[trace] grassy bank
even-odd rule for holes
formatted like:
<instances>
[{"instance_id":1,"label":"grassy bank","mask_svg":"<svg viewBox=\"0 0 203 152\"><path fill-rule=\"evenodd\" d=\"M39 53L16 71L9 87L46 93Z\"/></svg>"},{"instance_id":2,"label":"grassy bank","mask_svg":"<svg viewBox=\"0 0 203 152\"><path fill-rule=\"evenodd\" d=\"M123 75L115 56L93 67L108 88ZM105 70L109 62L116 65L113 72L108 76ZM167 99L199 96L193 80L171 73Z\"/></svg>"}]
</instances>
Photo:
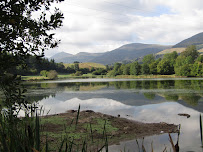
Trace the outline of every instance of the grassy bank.
<instances>
[{"instance_id":1,"label":"grassy bank","mask_svg":"<svg viewBox=\"0 0 203 152\"><path fill-rule=\"evenodd\" d=\"M76 76L72 74L59 74L58 77L58 79L77 79L82 78L80 79L89 78L103 78L105 77L106 79L106 76L96 75L88 74L84 74L80 76ZM21 76L21 80L26 81L37 81L48 80L52 80L47 77L41 76L37 76L37 75L35 76Z\"/></svg>"},{"instance_id":2,"label":"grassy bank","mask_svg":"<svg viewBox=\"0 0 203 152\"><path fill-rule=\"evenodd\" d=\"M132 79L147 78L183 78L186 76L182 76L170 75L137 75L139 76L131 75L118 75L114 77L111 78L119 78L128 79Z\"/></svg>"},{"instance_id":3,"label":"grassy bank","mask_svg":"<svg viewBox=\"0 0 203 152\"><path fill-rule=\"evenodd\" d=\"M80 76L76 76L72 74L59 74L58 77L58 79L77 79L82 78L80 79L89 78L107 78L124 79L131 79L148 78L185 78L185 76L168 75L141 75L137 76L133 75L121 75L113 76L101 75L85 74L84 74ZM23 76L22 75L21 80L26 81L35 81L46 80L50 80L49 78L41 76Z\"/></svg>"}]
</instances>

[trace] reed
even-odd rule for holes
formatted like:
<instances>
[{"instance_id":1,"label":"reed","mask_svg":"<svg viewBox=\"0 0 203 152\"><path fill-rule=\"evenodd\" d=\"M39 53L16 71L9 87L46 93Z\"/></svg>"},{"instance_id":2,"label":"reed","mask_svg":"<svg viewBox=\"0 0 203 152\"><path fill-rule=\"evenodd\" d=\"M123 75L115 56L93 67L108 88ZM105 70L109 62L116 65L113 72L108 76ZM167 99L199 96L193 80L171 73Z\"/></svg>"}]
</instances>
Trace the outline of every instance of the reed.
<instances>
[{"instance_id":1,"label":"reed","mask_svg":"<svg viewBox=\"0 0 203 152\"><path fill-rule=\"evenodd\" d=\"M79 105L77 113L76 122L75 128L76 128L78 123L80 110L80 105Z\"/></svg>"},{"instance_id":2,"label":"reed","mask_svg":"<svg viewBox=\"0 0 203 152\"><path fill-rule=\"evenodd\" d=\"M200 120L199 118L200 122L200 133L202 148L203 146L203 134L202 130L203 132L202 127L202 118L200 113Z\"/></svg>"}]
</instances>

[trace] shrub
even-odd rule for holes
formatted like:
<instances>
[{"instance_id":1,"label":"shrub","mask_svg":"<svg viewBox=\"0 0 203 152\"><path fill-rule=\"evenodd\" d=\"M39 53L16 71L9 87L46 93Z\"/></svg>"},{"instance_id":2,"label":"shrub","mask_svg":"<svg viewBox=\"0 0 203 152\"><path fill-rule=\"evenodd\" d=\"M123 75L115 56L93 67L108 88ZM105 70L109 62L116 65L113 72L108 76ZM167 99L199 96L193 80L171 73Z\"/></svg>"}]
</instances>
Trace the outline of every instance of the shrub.
<instances>
[{"instance_id":1,"label":"shrub","mask_svg":"<svg viewBox=\"0 0 203 152\"><path fill-rule=\"evenodd\" d=\"M82 71L77 71L75 74L75 76L81 76L83 74Z\"/></svg>"},{"instance_id":2,"label":"shrub","mask_svg":"<svg viewBox=\"0 0 203 152\"><path fill-rule=\"evenodd\" d=\"M104 69L97 69L96 71L92 72L92 74L97 75L106 75L107 73L108 72Z\"/></svg>"},{"instance_id":3,"label":"shrub","mask_svg":"<svg viewBox=\"0 0 203 152\"><path fill-rule=\"evenodd\" d=\"M58 73L54 70L50 70L47 75L48 78L51 79L56 79L58 77Z\"/></svg>"},{"instance_id":4,"label":"shrub","mask_svg":"<svg viewBox=\"0 0 203 152\"><path fill-rule=\"evenodd\" d=\"M117 75L115 71L113 70L112 70L108 72L107 75L108 76L116 76Z\"/></svg>"},{"instance_id":5,"label":"shrub","mask_svg":"<svg viewBox=\"0 0 203 152\"><path fill-rule=\"evenodd\" d=\"M43 69L40 73L41 76L47 77L48 73L48 71L44 70Z\"/></svg>"}]
</instances>

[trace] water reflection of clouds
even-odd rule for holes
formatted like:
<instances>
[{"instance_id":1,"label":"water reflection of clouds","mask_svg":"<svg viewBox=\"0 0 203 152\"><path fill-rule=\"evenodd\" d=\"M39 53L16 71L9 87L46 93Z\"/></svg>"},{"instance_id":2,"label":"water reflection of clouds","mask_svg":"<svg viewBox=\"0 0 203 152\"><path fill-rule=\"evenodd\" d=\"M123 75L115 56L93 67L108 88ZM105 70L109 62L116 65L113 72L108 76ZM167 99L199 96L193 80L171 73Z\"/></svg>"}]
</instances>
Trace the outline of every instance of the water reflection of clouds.
<instances>
[{"instance_id":1,"label":"water reflection of clouds","mask_svg":"<svg viewBox=\"0 0 203 152\"><path fill-rule=\"evenodd\" d=\"M181 128L180 143L182 151L196 149L196 147L200 147L199 124L199 112L196 111L190 108L188 108L176 102L168 102L157 104L148 105L140 106L129 106L114 100L102 98L96 98L85 100L81 100L77 98L69 99L71 100L61 101L50 98L48 99L44 99L39 103L44 106L47 111L51 109L50 113L59 113L64 112L68 110L73 109L77 110L80 103L81 107L81 110L85 110L90 109L95 111L113 115L119 114L123 117L129 118L137 121L148 122L164 122L168 123L181 124ZM151 137L146 138L146 142L148 142L152 139L154 139L154 143L158 144L157 140L160 141L160 136L157 136L157 138L150 138ZM186 113L192 116L189 118L178 116L178 113ZM169 143L167 134L166 136L165 134L163 142L164 144ZM128 143L122 144L124 145ZM160 149L158 150L164 150Z\"/></svg>"},{"instance_id":2,"label":"water reflection of clouds","mask_svg":"<svg viewBox=\"0 0 203 152\"><path fill-rule=\"evenodd\" d=\"M125 147L125 151L133 152L137 152L142 151L138 149L141 148L142 148L142 142L144 142L145 151L146 150L148 152L152 151L152 145L153 147L153 151L157 152L161 152L164 151L165 148L168 148L165 150L170 151L172 151L172 148L169 142L170 141L166 142L167 137L168 139L168 134L161 134L163 135L158 135L147 137L144 138L144 141L143 140L143 139L132 140L119 143L121 144L119 145L114 145L109 147L109 151L114 152L123 151ZM172 135L173 141L176 142L177 138L176 138L177 136L176 135ZM137 143L138 140L138 145ZM139 148L138 146L139 144Z\"/></svg>"},{"instance_id":3,"label":"water reflection of clouds","mask_svg":"<svg viewBox=\"0 0 203 152\"><path fill-rule=\"evenodd\" d=\"M137 110L135 114L135 119L139 121L150 122L164 122L168 123L181 124L181 128L180 143L182 150L182 151L186 151L193 150L197 148L198 150L200 147L199 127L199 112L196 111L192 109L185 107L178 103L174 102L172 103L164 103L153 105L147 105L135 108L137 109ZM189 118L178 116L178 113L186 113L191 115L191 117Z\"/></svg>"},{"instance_id":4,"label":"water reflection of clouds","mask_svg":"<svg viewBox=\"0 0 203 152\"><path fill-rule=\"evenodd\" d=\"M39 103L48 109L53 109L49 112L54 113L59 113L64 112L68 110L73 109L77 110L79 105L81 106L81 110L84 110L91 109L98 112L103 112L114 111L124 109L128 109L132 107L130 106L128 106L119 102L109 99L98 98L85 100L81 100L77 98L75 98L65 101L55 101L54 103L54 99L52 102L50 99L47 99L43 100Z\"/></svg>"}]
</instances>

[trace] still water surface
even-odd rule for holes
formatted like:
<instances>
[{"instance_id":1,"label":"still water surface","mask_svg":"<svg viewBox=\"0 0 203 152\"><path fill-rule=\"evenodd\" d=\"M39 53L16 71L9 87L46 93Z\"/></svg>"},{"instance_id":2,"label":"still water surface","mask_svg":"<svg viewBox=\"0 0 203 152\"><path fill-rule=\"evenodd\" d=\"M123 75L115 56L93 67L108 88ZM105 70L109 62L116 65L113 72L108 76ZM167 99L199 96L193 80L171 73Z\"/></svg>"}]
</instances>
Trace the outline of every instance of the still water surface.
<instances>
[{"instance_id":1,"label":"still water surface","mask_svg":"<svg viewBox=\"0 0 203 152\"><path fill-rule=\"evenodd\" d=\"M49 81L45 81L38 83L24 83L28 89L28 92L27 96L29 101L37 102L45 108L45 113L49 111L49 114L62 113L71 109L78 109L79 103L82 110L90 109L96 112L100 112L116 116L119 114L123 117L134 120L148 123L153 122L163 122L177 124L181 124L181 131L179 144L180 148L180 151L196 151L194 152L202 151L200 137L199 120L199 116L203 111L203 78L197 78L195 79L189 78L183 79L109 79L85 79L69 80ZM166 147L168 151L172 150L169 140L168 134L162 134L144 138L144 144L147 151L150 151L152 144L154 151L163 151ZM138 146L135 140L121 142L120 145L114 145L109 147L109 151L114 152L122 150L138 151ZM179 113L186 113L192 116L190 118L178 116ZM171 134L175 144L177 140L177 134ZM138 143L142 144L142 139L138 139Z\"/></svg>"}]
</instances>

